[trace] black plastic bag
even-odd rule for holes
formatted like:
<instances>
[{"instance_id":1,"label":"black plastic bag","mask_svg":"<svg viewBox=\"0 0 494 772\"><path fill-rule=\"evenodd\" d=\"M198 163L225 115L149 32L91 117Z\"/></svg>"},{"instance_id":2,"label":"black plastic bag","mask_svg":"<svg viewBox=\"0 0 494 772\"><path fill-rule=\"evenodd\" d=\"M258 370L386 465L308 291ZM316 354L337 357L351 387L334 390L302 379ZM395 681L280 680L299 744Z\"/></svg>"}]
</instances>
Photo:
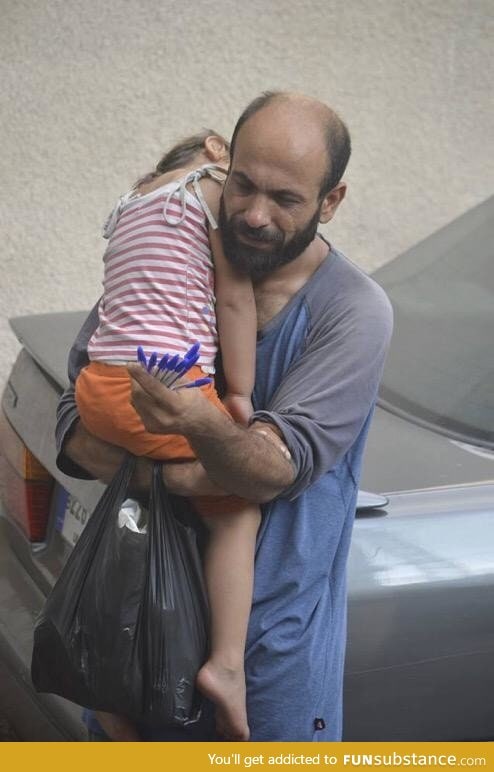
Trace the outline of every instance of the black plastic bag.
<instances>
[{"instance_id":1,"label":"black plastic bag","mask_svg":"<svg viewBox=\"0 0 494 772\"><path fill-rule=\"evenodd\" d=\"M118 526L118 512L124 502L136 459L129 455L103 495L78 541L59 579L48 598L35 627L31 675L37 691L55 693L85 707L116 713L152 725L187 725L200 719L201 700L194 687L197 672L207 656L207 603L195 531L177 520L162 479L160 463L154 465L146 535Z\"/></svg>"}]
</instances>

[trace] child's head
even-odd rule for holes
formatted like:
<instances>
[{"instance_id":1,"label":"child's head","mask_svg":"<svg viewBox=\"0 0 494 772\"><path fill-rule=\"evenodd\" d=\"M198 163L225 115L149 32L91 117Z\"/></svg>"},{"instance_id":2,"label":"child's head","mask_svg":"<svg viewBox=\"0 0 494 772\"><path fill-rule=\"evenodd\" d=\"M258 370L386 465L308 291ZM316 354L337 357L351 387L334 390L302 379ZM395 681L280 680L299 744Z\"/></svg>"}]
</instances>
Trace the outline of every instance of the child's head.
<instances>
[{"instance_id":1,"label":"child's head","mask_svg":"<svg viewBox=\"0 0 494 772\"><path fill-rule=\"evenodd\" d=\"M212 129L204 129L203 131L188 137L179 142L160 159L152 176L157 176L174 170L196 164L198 166L208 163L213 163L227 167L229 163L229 142Z\"/></svg>"},{"instance_id":2,"label":"child's head","mask_svg":"<svg viewBox=\"0 0 494 772\"><path fill-rule=\"evenodd\" d=\"M149 182L153 179L165 173L186 167L200 166L204 164L211 163L222 166L227 170L230 159L230 143L218 133L211 129L205 129L197 134L187 137L179 142L163 155L154 170L137 181L137 185Z\"/></svg>"}]
</instances>

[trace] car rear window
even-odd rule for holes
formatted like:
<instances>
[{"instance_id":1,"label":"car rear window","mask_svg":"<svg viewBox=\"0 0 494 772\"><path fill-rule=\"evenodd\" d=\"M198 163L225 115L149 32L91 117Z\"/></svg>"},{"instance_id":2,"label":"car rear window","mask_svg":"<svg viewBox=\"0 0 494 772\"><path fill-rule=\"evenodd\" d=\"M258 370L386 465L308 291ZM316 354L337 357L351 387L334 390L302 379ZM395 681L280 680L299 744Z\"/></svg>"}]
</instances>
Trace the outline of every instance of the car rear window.
<instances>
[{"instance_id":1,"label":"car rear window","mask_svg":"<svg viewBox=\"0 0 494 772\"><path fill-rule=\"evenodd\" d=\"M381 390L381 403L441 431L479 445L494 447L494 196L378 271L374 276L388 293L395 311L395 332Z\"/></svg>"}]
</instances>

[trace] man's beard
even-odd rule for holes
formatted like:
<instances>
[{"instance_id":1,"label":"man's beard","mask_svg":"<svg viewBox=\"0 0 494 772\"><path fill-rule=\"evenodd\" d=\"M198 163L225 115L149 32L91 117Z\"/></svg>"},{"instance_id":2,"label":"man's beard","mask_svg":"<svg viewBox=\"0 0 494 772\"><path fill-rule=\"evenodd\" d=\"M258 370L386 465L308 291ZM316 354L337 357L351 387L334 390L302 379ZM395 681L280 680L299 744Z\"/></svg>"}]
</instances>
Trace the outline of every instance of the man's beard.
<instances>
[{"instance_id":1,"label":"man's beard","mask_svg":"<svg viewBox=\"0 0 494 772\"><path fill-rule=\"evenodd\" d=\"M235 225L232 218L227 219L223 198L220 202L219 224L223 248L227 259L235 267L243 273L247 274L254 281L258 281L273 271L293 261L306 249L316 236L320 214L320 208L317 209L313 216L303 228L295 232L289 242L285 243L285 233L278 229L253 229L241 220ZM250 239L256 240L263 244L272 244L272 250L264 249L258 249L254 246L240 241L238 236L244 235Z\"/></svg>"}]
</instances>

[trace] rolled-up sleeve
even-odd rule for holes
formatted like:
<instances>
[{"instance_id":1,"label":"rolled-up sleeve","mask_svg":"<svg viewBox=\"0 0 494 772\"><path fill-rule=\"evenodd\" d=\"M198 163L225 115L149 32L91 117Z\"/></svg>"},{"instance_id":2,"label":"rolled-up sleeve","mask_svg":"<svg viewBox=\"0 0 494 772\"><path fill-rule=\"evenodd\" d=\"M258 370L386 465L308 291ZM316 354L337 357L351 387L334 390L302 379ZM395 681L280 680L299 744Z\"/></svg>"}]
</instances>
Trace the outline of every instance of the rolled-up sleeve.
<instances>
[{"instance_id":1,"label":"rolled-up sleeve","mask_svg":"<svg viewBox=\"0 0 494 772\"><path fill-rule=\"evenodd\" d=\"M294 499L323 474L333 469L341 460L357 439L374 406L392 331L392 310L385 293L372 282L364 296L338 308L327 309L311 321L303 350L287 371L266 409L256 411L250 420L268 422L279 428L291 453L296 473L294 483L283 493L283 497Z\"/></svg>"}]
</instances>

